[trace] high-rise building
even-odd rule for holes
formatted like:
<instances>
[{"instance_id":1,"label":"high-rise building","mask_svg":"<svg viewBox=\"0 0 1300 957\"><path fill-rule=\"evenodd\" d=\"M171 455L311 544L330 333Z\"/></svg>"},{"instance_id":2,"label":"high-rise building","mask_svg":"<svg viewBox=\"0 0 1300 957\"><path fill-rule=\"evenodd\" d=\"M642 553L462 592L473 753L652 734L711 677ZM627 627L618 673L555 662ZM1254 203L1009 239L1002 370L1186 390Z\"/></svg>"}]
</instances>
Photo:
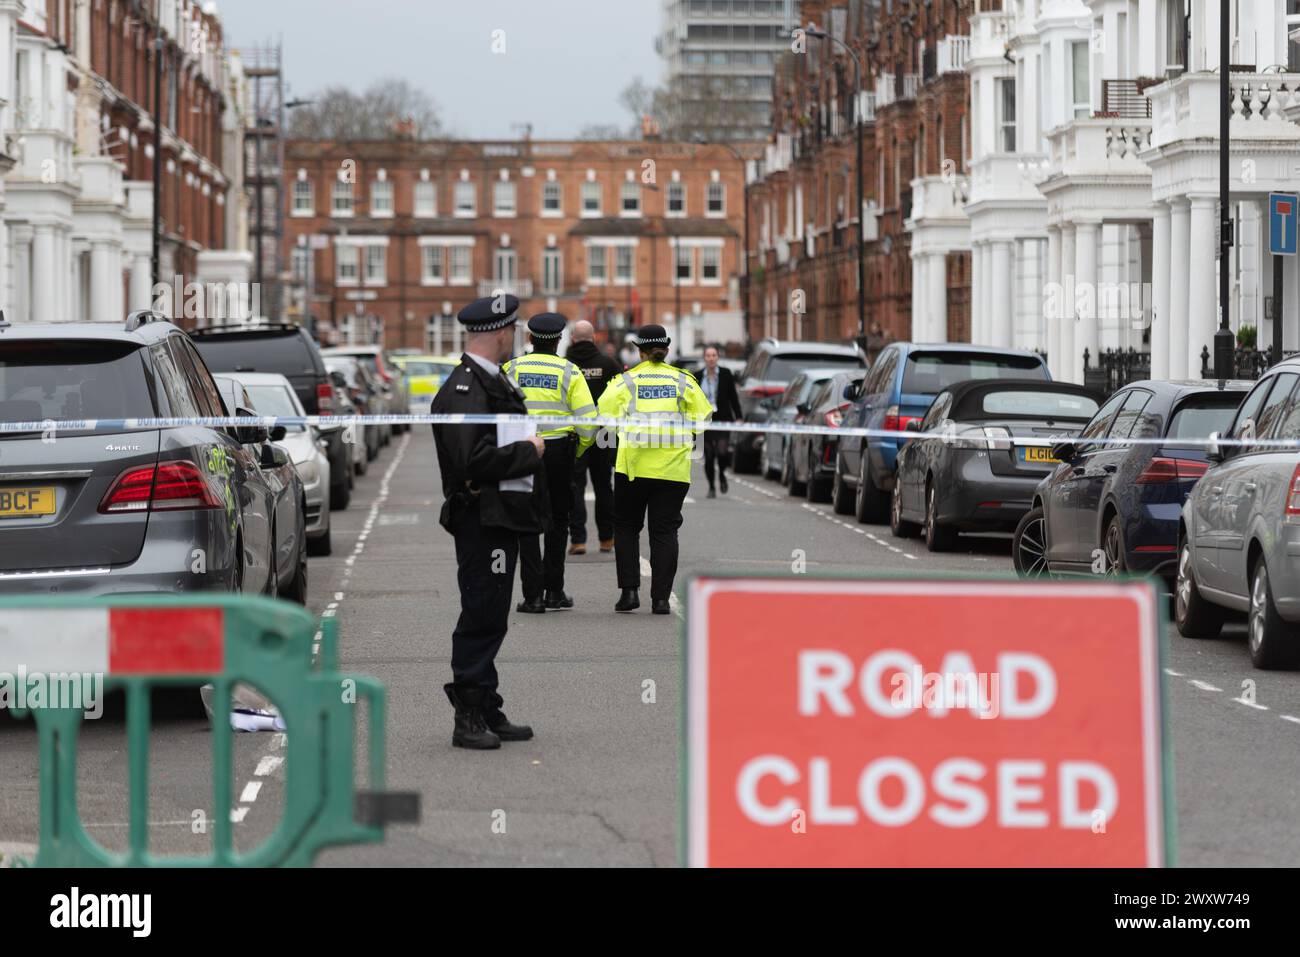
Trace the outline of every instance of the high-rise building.
<instances>
[{"instance_id":1,"label":"high-rise building","mask_svg":"<svg viewBox=\"0 0 1300 957\"><path fill-rule=\"evenodd\" d=\"M764 140L771 130L772 84L774 63L782 51L790 47L789 30L798 23L799 0L663 0L663 30L655 46L666 62L667 120L674 138L733 141Z\"/></svg>"}]
</instances>

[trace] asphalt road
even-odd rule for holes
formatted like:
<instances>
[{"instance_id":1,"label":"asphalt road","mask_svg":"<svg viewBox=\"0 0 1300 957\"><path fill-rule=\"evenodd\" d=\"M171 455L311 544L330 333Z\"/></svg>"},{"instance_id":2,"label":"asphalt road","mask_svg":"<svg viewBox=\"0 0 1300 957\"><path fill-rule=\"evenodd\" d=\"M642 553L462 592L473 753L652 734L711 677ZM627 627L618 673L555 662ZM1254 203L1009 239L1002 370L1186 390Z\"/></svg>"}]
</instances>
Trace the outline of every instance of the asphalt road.
<instances>
[{"instance_id":1,"label":"asphalt road","mask_svg":"<svg viewBox=\"0 0 1300 957\"><path fill-rule=\"evenodd\" d=\"M674 865L677 860L677 729L680 687L678 618L611 612L616 592L612 554L570 558L568 583L576 608L542 616L515 615L498 663L509 716L535 726L537 739L485 754L451 748L451 711L440 686L449 679L450 630L458 609L452 542L435 521L441 497L432 442L426 429L396 440L360 482L352 507L334 515L334 555L310 562L310 609L339 619L343 670L375 675L389 688L388 787L422 794L422 822L392 827L384 844L325 851L317 863L335 865ZM1250 665L1240 627L1216 641L1187 641L1169 628L1165 674L1175 766L1178 860L1185 865L1293 865L1300 860L1300 831L1293 824L1300 787L1300 674L1257 672ZM730 494L708 501L699 475L685 506L680 575L724 569L787 573L797 560L818 571L1012 573L1007 540L996 537L964 538L955 552L932 556L918 540L894 540L885 526L864 525L787 495L776 483L746 476L733 480ZM149 813L155 852L201 852L211 837L200 829L211 803L210 732L186 695L156 718ZM116 849L126 844L126 757L120 709L84 726L79 779L81 813L93 837ZM259 733L236 736L237 846L252 848L273 832L283 803L284 735ZM37 836L36 740L31 724L0 718L0 850L29 851Z\"/></svg>"}]
</instances>

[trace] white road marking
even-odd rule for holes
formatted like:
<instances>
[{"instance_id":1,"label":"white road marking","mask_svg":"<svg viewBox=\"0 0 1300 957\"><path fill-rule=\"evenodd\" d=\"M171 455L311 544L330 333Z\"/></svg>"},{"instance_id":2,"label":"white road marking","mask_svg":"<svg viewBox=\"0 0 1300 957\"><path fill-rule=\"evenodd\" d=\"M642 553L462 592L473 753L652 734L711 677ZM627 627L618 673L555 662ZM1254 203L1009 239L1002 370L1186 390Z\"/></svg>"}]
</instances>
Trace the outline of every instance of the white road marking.
<instances>
[{"instance_id":1,"label":"white road marking","mask_svg":"<svg viewBox=\"0 0 1300 957\"><path fill-rule=\"evenodd\" d=\"M250 804L255 802L262 786L262 782L258 781L251 781L246 783L240 798L240 804Z\"/></svg>"},{"instance_id":2,"label":"white road marking","mask_svg":"<svg viewBox=\"0 0 1300 957\"><path fill-rule=\"evenodd\" d=\"M1204 691L1219 693L1222 689L1198 679L1190 679L1189 682L1192 686Z\"/></svg>"},{"instance_id":3,"label":"white road marking","mask_svg":"<svg viewBox=\"0 0 1300 957\"><path fill-rule=\"evenodd\" d=\"M1256 710L1266 711L1270 710L1268 707L1242 698L1232 698L1231 701L1250 707Z\"/></svg>"},{"instance_id":4,"label":"white road marking","mask_svg":"<svg viewBox=\"0 0 1300 957\"><path fill-rule=\"evenodd\" d=\"M1184 677L1183 673L1178 672L1170 668L1165 668L1164 673L1172 677Z\"/></svg>"},{"instance_id":5,"label":"white road marking","mask_svg":"<svg viewBox=\"0 0 1300 957\"><path fill-rule=\"evenodd\" d=\"M1295 716L1287 714L1283 714L1278 716L1283 720L1298 724L1300 724L1300 717Z\"/></svg>"},{"instance_id":6,"label":"white road marking","mask_svg":"<svg viewBox=\"0 0 1300 957\"><path fill-rule=\"evenodd\" d=\"M266 755L260 759L254 774L260 777L273 773L277 768L283 764L284 758L280 756Z\"/></svg>"}]
</instances>

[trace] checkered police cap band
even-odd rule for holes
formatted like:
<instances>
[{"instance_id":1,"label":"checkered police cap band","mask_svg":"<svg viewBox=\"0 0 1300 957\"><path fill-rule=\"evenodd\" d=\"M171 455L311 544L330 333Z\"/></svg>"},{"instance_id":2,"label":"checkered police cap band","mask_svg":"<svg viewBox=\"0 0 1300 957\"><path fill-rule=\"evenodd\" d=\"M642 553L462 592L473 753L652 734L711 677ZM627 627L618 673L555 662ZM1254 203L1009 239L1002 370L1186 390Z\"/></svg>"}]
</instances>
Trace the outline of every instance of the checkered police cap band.
<instances>
[{"instance_id":1,"label":"checkered police cap band","mask_svg":"<svg viewBox=\"0 0 1300 957\"><path fill-rule=\"evenodd\" d=\"M545 333L534 331L530 328L529 333L533 339L560 339L563 332Z\"/></svg>"},{"instance_id":2,"label":"checkered police cap band","mask_svg":"<svg viewBox=\"0 0 1300 957\"><path fill-rule=\"evenodd\" d=\"M506 327L515 323L517 319L517 312L513 312L499 319L481 323L477 322L467 326L470 332L482 332L495 331Z\"/></svg>"},{"instance_id":3,"label":"checkered police cap band","mask_svg":"<svg viewBox=\"0 0 1300 957\"><path fill-rule=\"evenodd\" d=\"M670 343L670 338L666 337L658 337L654 338L639 338L635 340L638 345L649 345L662 344L666 345Z\"/></svg>"}]
</instances>

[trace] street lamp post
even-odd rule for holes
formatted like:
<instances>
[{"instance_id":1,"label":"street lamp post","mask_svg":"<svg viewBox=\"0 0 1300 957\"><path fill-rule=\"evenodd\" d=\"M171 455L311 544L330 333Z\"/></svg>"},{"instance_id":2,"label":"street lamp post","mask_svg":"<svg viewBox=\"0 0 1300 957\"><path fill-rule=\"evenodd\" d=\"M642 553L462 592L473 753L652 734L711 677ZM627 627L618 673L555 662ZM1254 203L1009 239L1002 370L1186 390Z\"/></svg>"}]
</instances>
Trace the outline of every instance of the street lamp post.
<instances>
[{"instance_id":1,"label":"street lamp post","mask_svg":"<svg viewBox=\"0 0 1300 957\"><path fill-rule=\"evenodd\" d=\"M1233 225L1230 213L1229 179L1230 175L1230 67L1231 45L1229 0L1220 0L1220 196L1220 245L1219 280L1220 323L1214 337L1214 359L1215 377L1221 380L1232 377L1234 338L1229 326L1230 286L1229 263L1230 250L1233 244ZM1280 315L1274 319L1280 323Z\"/></svg>"},{"instance_id":2,"label":"street lamp post","mask_svg":"<svg viewBox=\"0 0 1300 957\"><path fill-rule=\"evenodd\" d=\"M867 346L866 324L865 277L865 222L863 190L863 132L861 100L862 90L862 71L860 58L846 43L820 29L810 25L805 29L808 36L831 41L849 55L855 66L855 96L854 107L856 150L856 184L858 220L857 269L858 340L860 348L865 351Z\"/></svg>"},{"instance_id":3,"label":"street lamp post","mask_svg":"<svg viewBox=\"0 0 1300 957\"><path fill-rule=\"evenodd\" d=\"M154 150L152 174L153 186L152 234L151 251L151 275L154 290L158 287L160 280L161 208L162 117L161 112L162 59L164 48L163 36L159 25L154 42L154 94L153 113L154 135Z\"/></svg>"}]
</instances>

